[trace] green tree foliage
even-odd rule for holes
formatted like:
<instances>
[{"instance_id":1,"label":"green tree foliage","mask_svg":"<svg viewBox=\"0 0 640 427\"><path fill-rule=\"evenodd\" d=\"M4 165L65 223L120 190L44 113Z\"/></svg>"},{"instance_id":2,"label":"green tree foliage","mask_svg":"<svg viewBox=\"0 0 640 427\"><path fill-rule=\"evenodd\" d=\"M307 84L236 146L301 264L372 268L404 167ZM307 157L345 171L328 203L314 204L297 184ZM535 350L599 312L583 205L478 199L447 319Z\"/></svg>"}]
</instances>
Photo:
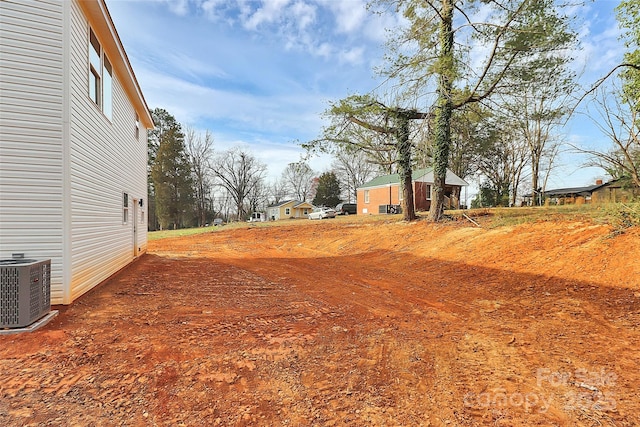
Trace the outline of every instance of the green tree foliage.
<instances>
[{"instance_id":1,"label":"green tree foliage","mask_svg":"<svg viewBox=\"0 0 640 427\"><path fill-rule=\"evenodd\" d=\"M640 0L621 0L616 9L618 22L624 31L623 36L627 50L624 57L624 65L626 65L621 75L624 82L623 88L624 100L628 103L635 109L640 109Z\"/></svg>"},{"instance_id":2,"label":"green tree foliage","mask_svg":"<svg viewBox=\"0 0 640 427\"><path fill-rule=\"evenodd\" d=\"M436 93L434 105L435 124L433 148L435 200L431 203L430 220L440 220L444 204L444 183L452 142L452 119L454 111L468 104L487 101L492 95L518 93L518 82L545 74L535 70L545 69L551 57L562 56L576 39L569 27L569 18L558 13L558 6L554 0L495 0L490 2L481 0L379 0L384 6L391 2L403 15L410 24L390 41L388 57L390 64L385 74L397 80L407 97L416 100L427 98L429 93Z\"/></svg>"},{"instance_id":3,"label":"green tree foliage","mask_svg":"<svg viewBox=\"0 0 640 427\"><path fill-rule=\"evenodd\" d=\"M492 129L490 122L492 115L488 108L478 103L472 103L454 111L451 124L451 145L449 153L449 169L464 180L477 172L477 163L486 140L491 137ZM433 166L433 133L434 123L431 119L424 134L416 145L416 164L420 168Z\"/></svg>"},{"instance_id":4,"label":"green tree foliage","mask_svg":"<svg viewBox=\"0 0 640 427\"><path fill-rule=\"evenodd\" d=\"M480 186L478 195L472 200L471 205L472 208L492 207L503 206L508 206L509 202L509 184L505 182L498 187L491 183L485 182Z\"/></svg>"},{"instance_id":5,"label":"green tree foliage","mask_svg":"<svg viewBox=\"0 0 640 427\"><path fill-rule=\"evenodd\" d=\"M320 206L335 207L341 200L340 196L341 192L339 182L334 172L326 172L320 175L316 192L316 194L312 202L316 206Z\"/></svg>"},{"instance_id":6,"label":"green tree foliage","mask_svg":"<svg viewBox=\"0 0 640 427\"><path fill-rule=\"evenodd\" d=\"M154 118L159 117L156 127L151 133L150 137L157 146L154 161L151 168L151 174L155 196L155 207L161 229L181 228L187 225L186 220L192 216L193 196L192 173L188 157L185 151L184 138L180 124L168 113L164 110L156 109Z\"/></svg>"},{"instance_id":7,"label":"green tree foliage","mask_svg":"<svg viewBox=\"0 0 640 427\"><path fill-rule=\"evenodd\" d=\"M160 145L160 141L166 131L180 125L173 116L165 110L160 108L155 108L150 112L154 122L154 128L149 130L147 139L148 147L148 165L147 169L148 175L148 230L156 230L160 228L160 224L156 210L156 193L152 176L152 169L155 162Z\"/></svg>"},{"instance_id":8,"label":"green tree foliage","mask_svg":"<svg viewBox=\"0 0 640 427\"><path fill-rule=\"evenodd\" d=\"M412 134L412 121L427 119L429 115L415 110L387 106L380 102L370 95L352 95L332 105L325 114L331 121L330 125L324 128L322 138L302 145L310 150L327 150L328 145L340 149L348 148L361 150L367 153L394 153L390 163L396 165L400 177L403 194L403 211L404 219L410 221L416 219L412 187L412 176L414 141Z\"/></svg>"}]
</instances>

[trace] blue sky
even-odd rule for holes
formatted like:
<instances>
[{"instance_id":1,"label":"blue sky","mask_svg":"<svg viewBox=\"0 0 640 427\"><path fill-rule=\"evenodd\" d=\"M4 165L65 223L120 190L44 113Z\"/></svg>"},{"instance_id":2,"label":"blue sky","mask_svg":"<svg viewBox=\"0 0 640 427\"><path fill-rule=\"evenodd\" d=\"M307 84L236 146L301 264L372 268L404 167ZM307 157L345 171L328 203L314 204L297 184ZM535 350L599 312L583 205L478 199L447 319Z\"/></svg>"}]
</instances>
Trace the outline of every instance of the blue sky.
<instances>
[{"instance_id":1,"label":"blue sky","mask_svg":"<svg viewBox=\"0 0 640 427\"><path fill-rule=\"evenodd\" d=\"M183 125L212 132L216 151L238 146L249 150L268 166L270 178L279 177L286 164L298 160L304 152L294 141L305 141L319 136L323 123L320 114L326 109L330 100L337 100L355 92L368 93L380 83L372 68L382 64L385 29L398 24L394 15L376 16L369 13L364 0L137 0L107 0L107 5L150 108L161 107L173 114ZM623 52L613 10L618 0L596 0L574 11L580 23L581 47L576 53L575 70L583 71L582 82L587 86L604 75L621 60ZM548 188L587 185L604 174L600 169L582 167L585 158L567 153L562 156ZM589 147L606 146L607 142L591 122L578 114L562 131L563 138ZM310 164L318 173L328 169L330 158L311 158Z\"/></svg>"}]
</instances>

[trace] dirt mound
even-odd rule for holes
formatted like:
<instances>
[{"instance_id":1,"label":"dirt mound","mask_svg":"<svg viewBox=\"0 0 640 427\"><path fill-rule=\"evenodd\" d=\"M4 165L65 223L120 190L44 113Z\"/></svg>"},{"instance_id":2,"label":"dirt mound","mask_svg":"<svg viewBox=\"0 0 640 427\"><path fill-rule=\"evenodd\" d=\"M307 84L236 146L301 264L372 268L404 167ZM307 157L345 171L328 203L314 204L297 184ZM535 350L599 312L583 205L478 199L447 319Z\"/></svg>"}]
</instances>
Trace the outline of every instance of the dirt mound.
<instances>
[{"instance_id":1,"label":"dirt mound","mask_svg":"<svg viewBox=\"0 0 640 427\"><path fill-rule=\"evenodd\" d=\"M277 226L255 226L150 242L150 254L67 308L47 328L28 335L0 336L0 421L4 425L306 425L543 426L640 425L640 378L637 355L640 350L640 231L633 228L614 236L610 228L588 222L542 222L485 230L458 223L440 225L372 220L352 217Z\"/></svg>"}]
</instances>

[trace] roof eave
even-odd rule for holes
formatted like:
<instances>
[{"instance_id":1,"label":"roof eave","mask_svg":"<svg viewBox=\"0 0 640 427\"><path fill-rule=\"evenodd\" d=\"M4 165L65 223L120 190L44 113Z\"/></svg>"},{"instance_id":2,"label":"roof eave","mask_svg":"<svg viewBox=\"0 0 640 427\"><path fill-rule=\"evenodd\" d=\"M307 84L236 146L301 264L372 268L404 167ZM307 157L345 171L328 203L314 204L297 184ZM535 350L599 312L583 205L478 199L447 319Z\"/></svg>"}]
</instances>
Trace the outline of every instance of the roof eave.
<instances>
[{"instance_id":1,"label":"roof eave","mask_svg":"<svg viewBox=\"0 0 640 427\"><path fill-rule=\"evenodd\" d=\"M143 126L147 129L151 129L155 126L145 99L137 80L134 72L104 0L80 0L78 3L87 17L92 28L99 36L104 48L107 53L118 76L121 76L121 82L135 109Z\"/></svg>"}]
</instances>

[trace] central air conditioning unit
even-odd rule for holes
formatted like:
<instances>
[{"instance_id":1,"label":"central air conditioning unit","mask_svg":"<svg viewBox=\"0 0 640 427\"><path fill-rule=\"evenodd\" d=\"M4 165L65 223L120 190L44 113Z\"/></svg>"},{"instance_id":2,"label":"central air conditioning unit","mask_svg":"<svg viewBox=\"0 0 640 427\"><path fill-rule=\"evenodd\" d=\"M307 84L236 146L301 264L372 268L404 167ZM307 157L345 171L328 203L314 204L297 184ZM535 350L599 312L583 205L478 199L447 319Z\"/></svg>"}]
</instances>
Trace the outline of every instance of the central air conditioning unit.
<instances>
[{"instance_id":1,"label":"central air conditioning unit","mask_svg":"<svg viewBox=\"0 0 640 427\"><path fill-rule=\"evenodd\" d=\"M391 204L387 205L379 205L379 214L398 214L402 213L402 209L400 205L396 205Z\"/></svg>"},{"instance_id":2,"label":"central air conditioning unit","mask_svg":"<svg viewBox=\"0 0 640 427\"><path fill-rule=\"evenodd\" d=\"M38 260L17 258L0 260L0 328L22 328L30 325L49 313L51 308L50 297L50 286L51 264L50 260Z\"/></svg>"}]
</instances>

